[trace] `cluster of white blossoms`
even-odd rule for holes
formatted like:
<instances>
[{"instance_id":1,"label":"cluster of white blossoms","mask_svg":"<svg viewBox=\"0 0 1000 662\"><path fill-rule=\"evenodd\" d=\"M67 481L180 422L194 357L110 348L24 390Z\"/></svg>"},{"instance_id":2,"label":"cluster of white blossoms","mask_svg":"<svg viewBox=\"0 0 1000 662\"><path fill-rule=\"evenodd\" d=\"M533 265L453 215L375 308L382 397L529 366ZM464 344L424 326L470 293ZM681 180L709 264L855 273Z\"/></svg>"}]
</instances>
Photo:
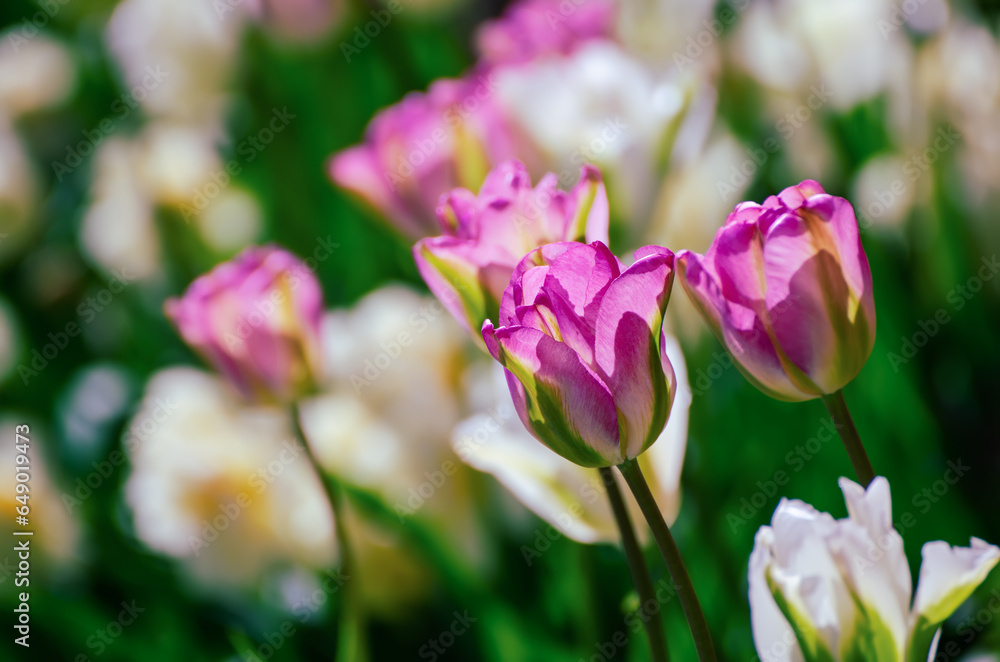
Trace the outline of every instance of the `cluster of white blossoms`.
<instances>
[{"instance_id":1,"label":"cluster of white blossoms","mask_svg":"<svg viewBox=\"0 0 1000 662\"><path fill-rule=\"evenodd\" d=\"M782 499L769 525L757 532L749 569L750 599L754 640L762 662L809 662L821 660L868 660L878 662L908 662L934 659L940 626L974 591L1000 559L1000 549L973 537L969 547L953 547L942 541L929 542L922 547L922 563L915 595L901 535L893 528L890 488L887 479L878 476L866 490L846 478L840 481L850 516L839 521L801 501Z\"/></svg>"}]
</instances>

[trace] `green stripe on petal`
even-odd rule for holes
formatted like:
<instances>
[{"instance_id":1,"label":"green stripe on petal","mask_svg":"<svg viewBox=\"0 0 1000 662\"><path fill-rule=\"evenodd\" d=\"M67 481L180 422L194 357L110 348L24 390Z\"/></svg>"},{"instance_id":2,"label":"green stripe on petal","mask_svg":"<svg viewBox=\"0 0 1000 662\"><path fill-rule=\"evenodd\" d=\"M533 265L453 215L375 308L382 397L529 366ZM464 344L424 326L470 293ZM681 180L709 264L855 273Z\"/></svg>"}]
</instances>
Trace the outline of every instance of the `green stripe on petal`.
<instances>
[{"instance_id":1,"label":"green stripe on petal","mask_svg":"<svg viewBox=\"0 0 1000 662\"><path fill-rule=\"evenodd\" d=\"M612 396L605 386L572 349L537 330L525 327L499 328L494 335L500 347L502 363L510 375L518 381L524 392L522 419L529 431L553 451L578 465L589 467L615 466L623 460L618 442L618 423Z\"/></svg>"},{"instance_id":2,"label":"green stripe on petal","mask_svg":"<svg viewBox=\"0 0 1000 662\"><path fill-rule=\"evenodd\" d=\"M422 276L439 300L465 328L478 338L478 331L490 314L489 311L495 311L499 305L480 285L478 270L474 265L447 259L432 251L426 243L422 241L415 246L414 251Z\"/></svg>"},{"instance_id":3,"label":"green stripe on petal","mask_svg":"<svg viewBox=\"0 0 1000 662\"><path fill-rule=\"evenodd\" d=\"M769 567L765 575L772 594L779 608L794 632L805 662L834 662L834 658L824 642L820 638L816 629L809 618L794 607L786 598L773 578Z\"/></svg>"}]
</instances>

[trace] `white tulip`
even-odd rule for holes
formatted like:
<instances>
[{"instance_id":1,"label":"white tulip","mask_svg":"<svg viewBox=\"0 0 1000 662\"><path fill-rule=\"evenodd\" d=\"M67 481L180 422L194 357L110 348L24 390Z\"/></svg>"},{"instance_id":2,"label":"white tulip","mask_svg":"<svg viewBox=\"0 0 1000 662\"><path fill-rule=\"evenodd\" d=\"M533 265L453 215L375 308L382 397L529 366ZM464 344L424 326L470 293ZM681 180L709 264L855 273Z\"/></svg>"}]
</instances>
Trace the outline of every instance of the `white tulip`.
<instances>
[{"instance_id":1,"label":"white tulip","mask_svg":"<svg viewBox=\"0 0 1000 662\"><path fill-rule=\"evenodd\" d=\"M900 534L893 528L889 483L878 476L866 490L847 479L840 480L850 516L839 521L801 501L782 499L769 525L759 528L749 566L750 602L754 640L761 662L797 662L855 660L882 662L920 662L934 658L940 625L966 600L1000 559L1000 549L973 537L969 547L952 547L941 541L924 544L919 584L911 605L913 588Z\"/></svg>"}]
</instances>

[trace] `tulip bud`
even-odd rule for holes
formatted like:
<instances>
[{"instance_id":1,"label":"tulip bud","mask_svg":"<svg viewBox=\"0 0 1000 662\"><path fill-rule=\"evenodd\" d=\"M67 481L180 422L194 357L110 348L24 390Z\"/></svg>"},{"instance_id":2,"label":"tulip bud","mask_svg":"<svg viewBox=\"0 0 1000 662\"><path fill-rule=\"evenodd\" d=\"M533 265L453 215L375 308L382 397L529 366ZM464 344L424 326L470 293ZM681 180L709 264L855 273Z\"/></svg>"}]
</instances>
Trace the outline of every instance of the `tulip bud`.
<instances>
[{"instance_id":1,"label":"tulip bud","mask_svg":"<svg viewBox=\"0 0 1000 662\"><path fill-rule=\"evenodd\" d=\"M858 222L849 201L827 194L815 181L806 181L766 200L762 206L748 201L735 207L704 256L684 250L677 254L682 286L722 343L726 346L744 375L763 392L780 400L803 401L838 392L858 374L872 351L875 335L875 316L870 268L860 240Z\"/></svg>"},{"instance_id":2,"label":"tulip bud","mask_svg":"<svg viewBox=\"0 0 1000 662\"><path fill-rule=\"evenodd\" d=\"M844 478L840 482L850 516L838 521L800 501L782 499L769 525L758 530L749 565L750 604L754 641L762 662L841 660L871 660L877 662L905 662L934 659L939 627L983 581L1000 558L1000 549L973 537L970 547L952 547L941 541L924 544L919 583L911 605L913 589L902 538L893 525L889 484L884 477L876 477L867 490Z\"/></svg>"},{"instance_id":3,"label":"tulip bud","mask_svg":"<svg viewBox=\"0 0 1000 662\"><path fill-rule=\"evenodd\" d=\"M499 165L488 175L477 196L465 189L456 189L443 197L437 212L445 235L418 241L413 250L418 269L431 290L461 324L480 341L478 332L485 320L496 315L501 297L518 262L530 251L548 243L583 240L607 242L609 217L607 198L600 172L592 166L583 166L579 182L568 192L557 189L557 177L550 173L533 188L526 167L518 161L508 161Z\"/></svg>"},{"instance_id":4,"label":"tulip bud","mask_svg":"<svg viewBox=\"0 0 1000 662\"><path fill-rule=\"evenodd\" d=\"M167 300L164 311L179 330L184 340L248 397L262 402L285 403L295 399L311 389L320 371L319 326L322 309L322 291L312 272L292 254L275 247L253 247L195 280L181 298Z\"/></svg>"},{"instance_id":5,"label":"tulip bud","mask_svg":"<svg viewBox=\"0 0 1000 662\"><path fill-rule=\"evenodd\" d=\"M518 415L530 433L555 452L582 467L616 466L641 454L658 438L666 423L676 389L675 374L666 353L662 324L673 276L673 254L665 248L650 246L635 251L635 263L626 269L601 241L587 244L569 242L550 244L530 252L516 267L501 302L498 329L488 320L481 331L489 353L506 368L506 378Z\"/></svg>"}]
</instances>

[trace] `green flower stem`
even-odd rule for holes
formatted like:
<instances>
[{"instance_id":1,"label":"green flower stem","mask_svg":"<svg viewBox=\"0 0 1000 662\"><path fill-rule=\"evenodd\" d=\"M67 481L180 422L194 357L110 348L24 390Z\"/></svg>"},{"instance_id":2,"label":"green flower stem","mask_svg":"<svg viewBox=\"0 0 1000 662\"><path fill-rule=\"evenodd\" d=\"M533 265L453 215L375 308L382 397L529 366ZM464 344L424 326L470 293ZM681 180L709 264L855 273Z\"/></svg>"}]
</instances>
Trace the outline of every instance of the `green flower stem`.
<instances>
[{"instance_id":1,"label":"green flower stem","mask_svg":"<svg viewBox=\"0 0 1000 662\"><path fill-rule=\"evenodd\" d=\"M619 486L610 467L601 467L599 471L607 492L611 507L620 532L623 546L632 580L640 599L640 605L645 606L651 600L656 600L653 586L645 559L638 541ZM650 644L653 662L668 662L669 655L659 610L656 617L643 620Z\"/></svg>"},{"instance_id":2,"label":"green flower stem","mask_svg":"<svg viewBox=\"0 0 1000 662\"><path fill-rule=\"evenodd\" d=\"M303 447L322 485L334 517L334 524L338 550L341 558L340 573L347 582L343 587L344 597L341 603L341 614L339 620L336 657L337 662L365 662L368 658L367 647L364 635L364 619L360 603L360 594L357 589L356 565L345 526L345 511L343 489L338 480L323 470L301 426L299 405L294 402L291 408L291 416L294 432L299 442Z\"/></svg>"},{"instance_id":3,"label":"green flower stem","mask_svg":"<svg viewBox=\"0 0 1000 662\"><path fill-rule=\"evenodd\" d=\"M637 461L633 459L625 462L618 466L638 503L658 545L677 592L678 597L692 633L699 660L703 662L717 662L716 654L705 619L680 552L640 469Z\"/></svg>"},{"instance_id":4,"label":"green flower stem","mask_svg":"<svg viewBox=\"0 0 1000 662\"><path fill-rule=\"evenodd\" d=\"M841 389L833 394L823 396L823 401L827 408L844 444L852 464L862 485L866 488L876 476L848 409Z\"/></svg>"}]
</instances>

